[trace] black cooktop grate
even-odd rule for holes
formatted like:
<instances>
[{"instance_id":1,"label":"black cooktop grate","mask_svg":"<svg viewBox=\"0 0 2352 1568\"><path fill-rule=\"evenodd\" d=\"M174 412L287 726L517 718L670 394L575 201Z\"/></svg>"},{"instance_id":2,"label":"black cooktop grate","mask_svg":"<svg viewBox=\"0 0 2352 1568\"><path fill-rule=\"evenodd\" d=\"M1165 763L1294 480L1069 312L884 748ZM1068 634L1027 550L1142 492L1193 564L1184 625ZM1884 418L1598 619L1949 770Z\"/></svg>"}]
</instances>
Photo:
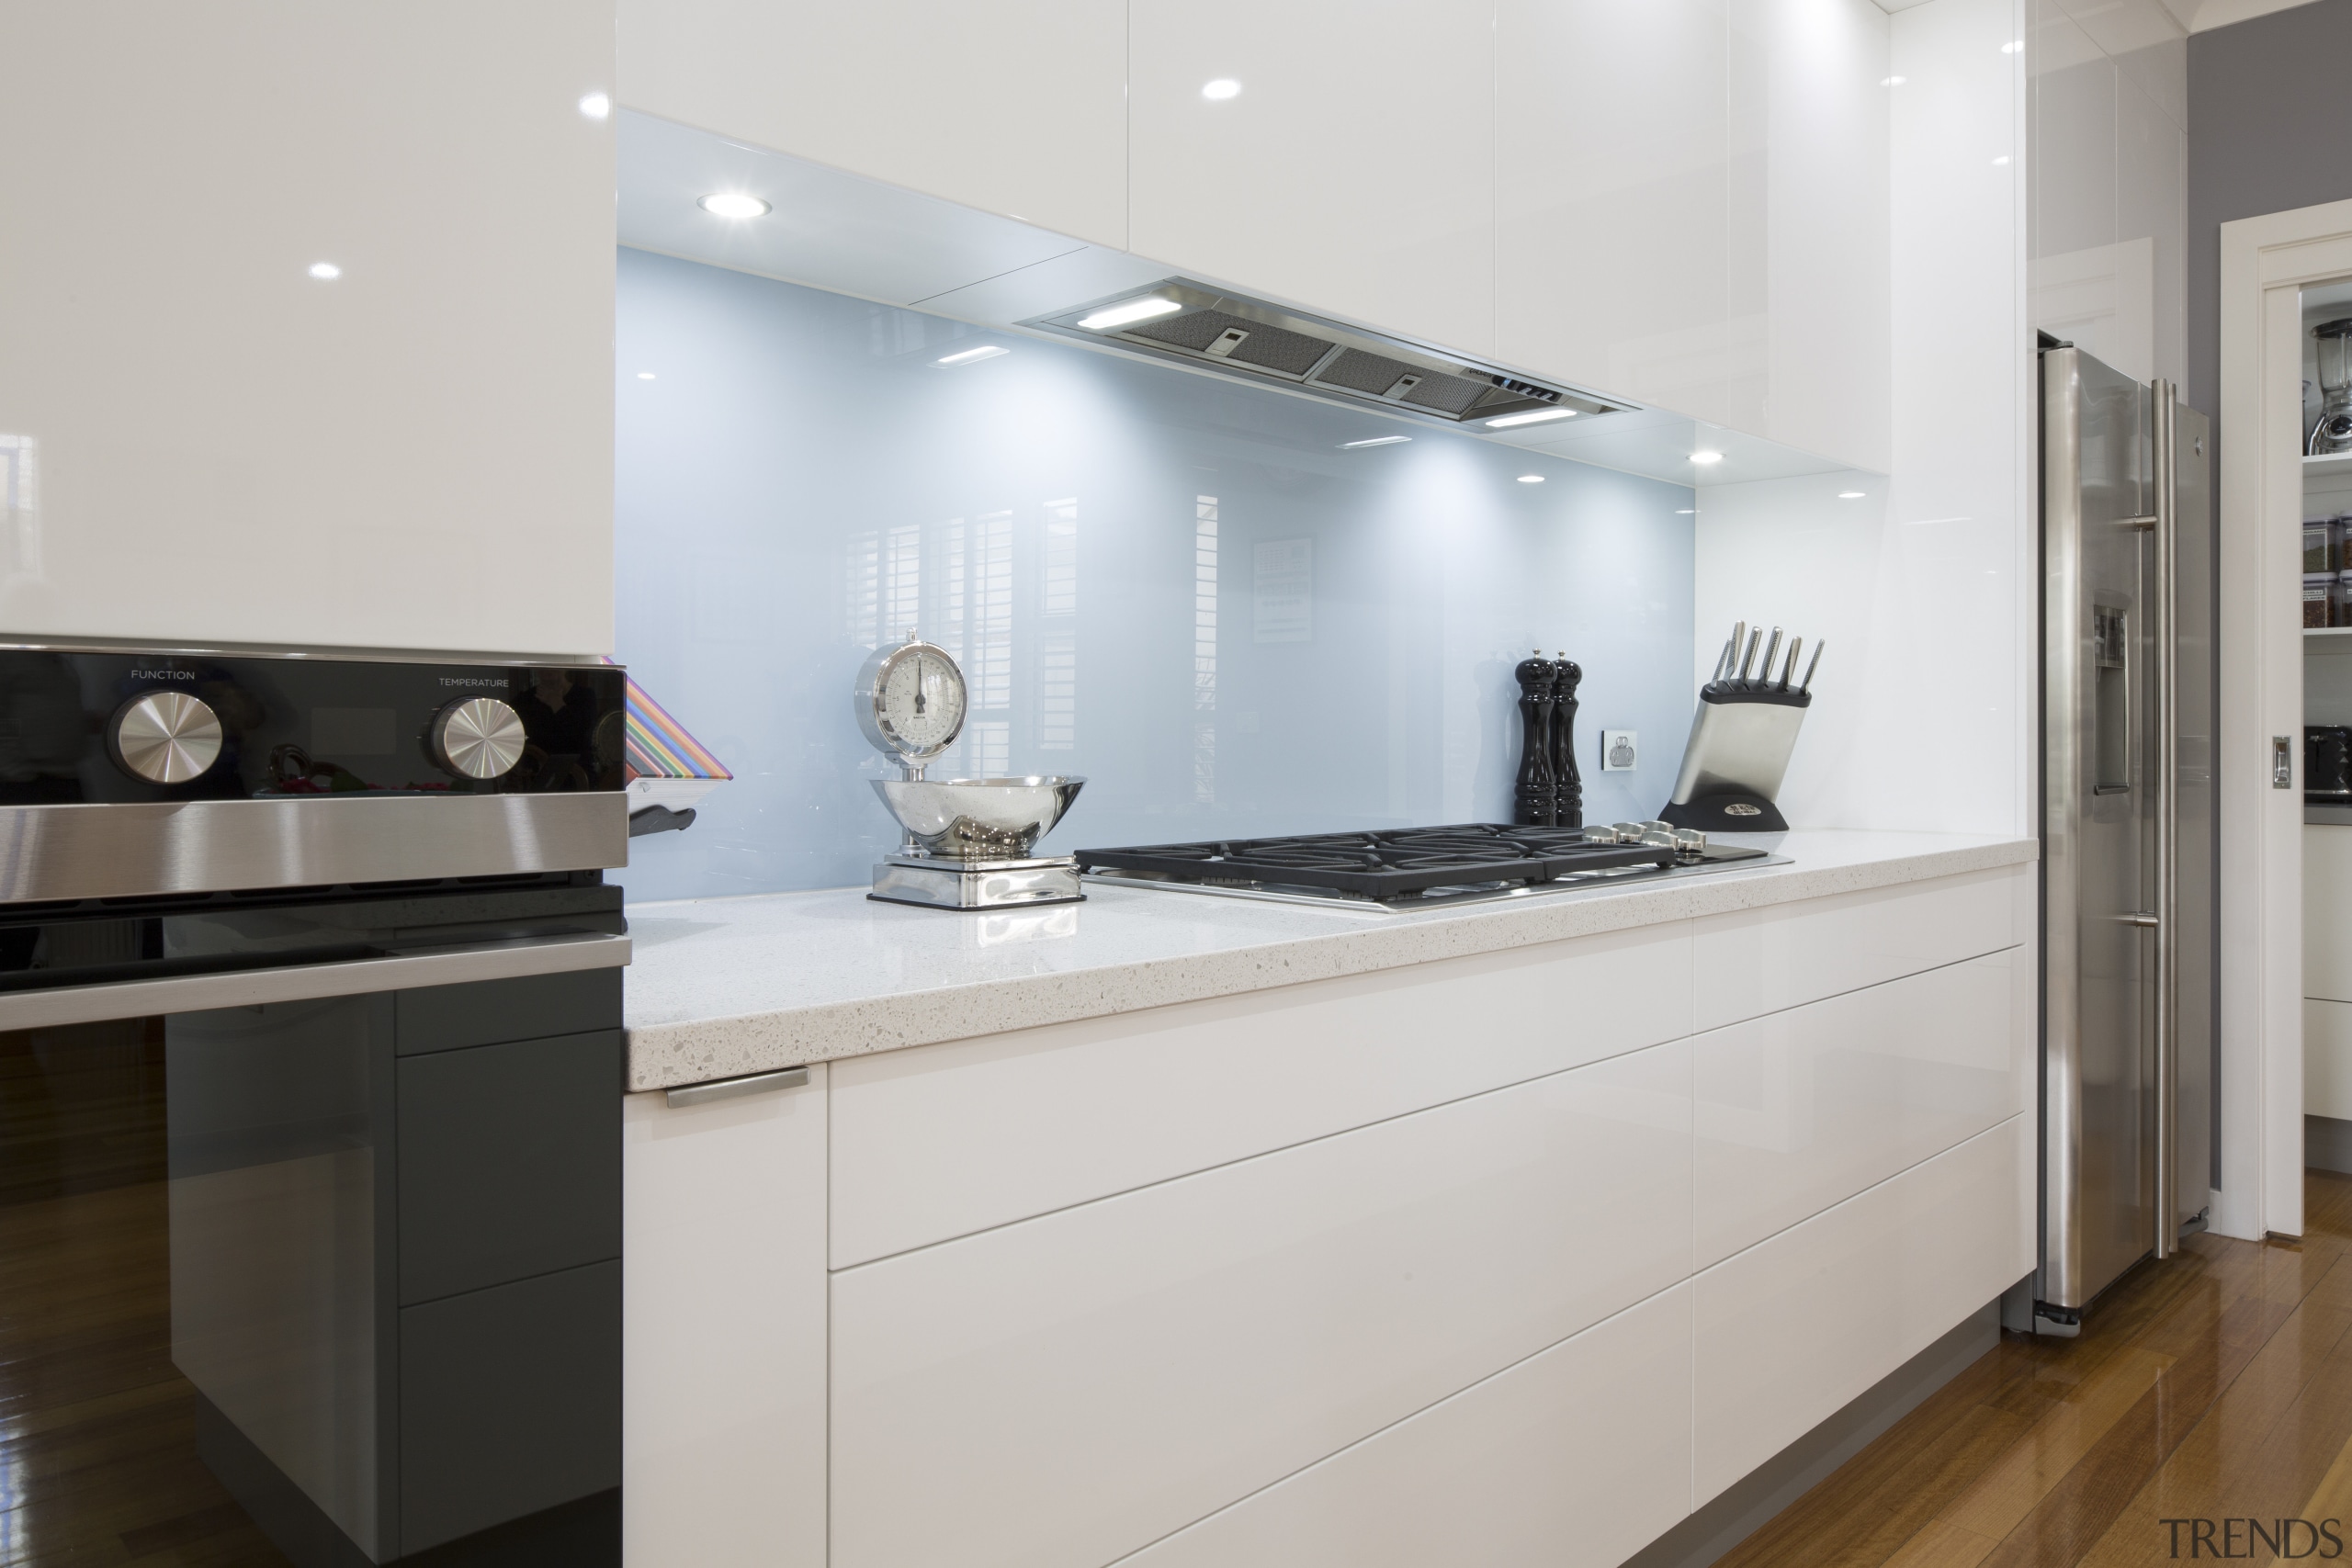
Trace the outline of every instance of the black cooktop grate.
<instances>
[{"instance_id":1,"label":"black cooktop grate","mask_svg":"<svg viewBox=\"0 0 2352 1568\"><path fill-rule=\"evenodd\" d=\"M1545 883L1574 875L1642 867L1667 870L1678 863L1675 852L1658 846L1589 843L1579 829L1466 824L1433 828L1079 851L1075 858L1085 870L1115 870L1208 885L1267 885L1323 888L1375 898L1408 897L1435 889ZM1736 858L1711 848L1708 858ZM1761 856L1762 851L1741 851L1736 857Z\"/></svg>"}]
</instances>

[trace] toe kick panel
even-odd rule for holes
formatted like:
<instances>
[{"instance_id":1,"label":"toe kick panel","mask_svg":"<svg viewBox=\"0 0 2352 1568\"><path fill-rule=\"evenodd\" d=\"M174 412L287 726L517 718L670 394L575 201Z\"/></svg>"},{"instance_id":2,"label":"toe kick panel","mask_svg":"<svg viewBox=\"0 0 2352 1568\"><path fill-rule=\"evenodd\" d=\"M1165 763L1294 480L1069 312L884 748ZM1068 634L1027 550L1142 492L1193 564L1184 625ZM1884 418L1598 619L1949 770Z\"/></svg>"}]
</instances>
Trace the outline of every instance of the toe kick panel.
<instances>
[{"instance_id":1,"label":"toe kick panel","mask_svg":"<svg viewBox=\"0 0 2352 1568\"><path fill-rule=\"evenodd\" d=\"M1093 1568L1155 1541L1680 1281L1691 1267L1690 1055L1684 1040L834 1274L831 1318L832 1568Z\"/></svg>"}]
</instances>

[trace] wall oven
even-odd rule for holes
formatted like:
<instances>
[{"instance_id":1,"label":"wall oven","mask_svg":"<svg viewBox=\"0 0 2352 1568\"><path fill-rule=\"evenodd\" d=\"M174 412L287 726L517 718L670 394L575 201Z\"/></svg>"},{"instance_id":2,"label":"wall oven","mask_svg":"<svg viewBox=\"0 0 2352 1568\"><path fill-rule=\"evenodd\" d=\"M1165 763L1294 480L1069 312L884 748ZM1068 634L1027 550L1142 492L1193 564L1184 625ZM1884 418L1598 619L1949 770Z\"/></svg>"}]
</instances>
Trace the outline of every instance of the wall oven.
<instances>
[{"instance_id":1,"label":"wall oven","mask_svg":"<svg viewBox=\"0 0 2352 1568\"><path fill-rule=\"evenodd\" d=\"M620 970L629 953L618 889L602 877L627 859L623 675L611 667L271 657L153 649L0 649L0 1561L233 1561L293 1565L618 1563L620 1442Z\"/></svg>"}]
</instances>

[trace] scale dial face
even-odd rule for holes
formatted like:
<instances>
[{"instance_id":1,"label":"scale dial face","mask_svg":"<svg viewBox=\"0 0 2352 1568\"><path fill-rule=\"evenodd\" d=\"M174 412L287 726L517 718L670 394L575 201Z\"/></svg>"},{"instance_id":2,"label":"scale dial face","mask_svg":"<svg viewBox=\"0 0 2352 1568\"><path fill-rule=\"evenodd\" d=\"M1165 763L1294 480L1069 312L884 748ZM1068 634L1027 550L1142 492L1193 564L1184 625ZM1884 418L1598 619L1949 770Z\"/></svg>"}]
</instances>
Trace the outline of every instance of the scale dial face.
<instances>
[{"instance_id":1,"label":"scale dial face","mask_svg":"<svg viewBox=\"0 0 2352 1568\"><path fill-rule=\"evenodd\" d=\"M885 752L912 762L925 761L943 753L957 739L967 712L967 689L961 671L945 650L926 642L910 641L902 646L877 650L860 673L856 694L857 716L869 740Z\"/></svg>"}]
</instances>

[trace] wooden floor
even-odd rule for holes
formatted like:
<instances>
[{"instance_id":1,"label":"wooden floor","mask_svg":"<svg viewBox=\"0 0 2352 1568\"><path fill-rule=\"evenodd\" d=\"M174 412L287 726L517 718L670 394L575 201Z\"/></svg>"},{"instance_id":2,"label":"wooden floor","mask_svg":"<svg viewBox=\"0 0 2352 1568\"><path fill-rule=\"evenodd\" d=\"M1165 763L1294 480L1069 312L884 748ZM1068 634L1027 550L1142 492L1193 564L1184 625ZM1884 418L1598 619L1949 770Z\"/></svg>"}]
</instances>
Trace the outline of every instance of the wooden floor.
<instances>
[{"instance_id":1,"label":"wooden floor","mask_svg":"<svg viewBox=\"0 0 2352 1568\"><path fill-rule=\"evenodd\" d=\"M2098 1304L2075 1341L2005 1334L2001 1344L1721 1561L1726 1568L2063 1568L2213 1560L2278 1561L2267 1540L2283 1542L2291 1562L2352 1556L2352 1177L2307 1172L2306 1234L2301 1243L2249 1243L2200 1235L2165 1264L2143 1263ZM2279 1520L2309 1520L2281 1540ZM2328 1520L2345 1546L2315 1533Z\"/></svg>"},{"instance_id":2,"label":"wooden floor","mask_svg":"<svg viewBox=\"0 0 2352 1568\"><path fill-rule=\"evenodd\" d=\"M287 1568L280 1556L200 1462L193 1447L195 1392L169 1360L169 1280L161 1032L150 1021L130 1027L0 1034L0 1568L134 1564Z\"/></svg>"}]
</instances>

